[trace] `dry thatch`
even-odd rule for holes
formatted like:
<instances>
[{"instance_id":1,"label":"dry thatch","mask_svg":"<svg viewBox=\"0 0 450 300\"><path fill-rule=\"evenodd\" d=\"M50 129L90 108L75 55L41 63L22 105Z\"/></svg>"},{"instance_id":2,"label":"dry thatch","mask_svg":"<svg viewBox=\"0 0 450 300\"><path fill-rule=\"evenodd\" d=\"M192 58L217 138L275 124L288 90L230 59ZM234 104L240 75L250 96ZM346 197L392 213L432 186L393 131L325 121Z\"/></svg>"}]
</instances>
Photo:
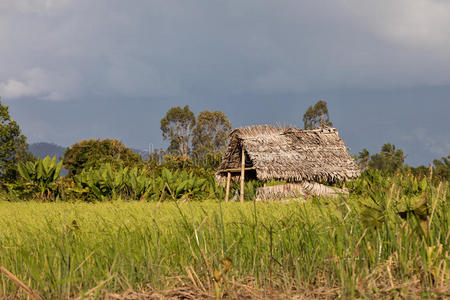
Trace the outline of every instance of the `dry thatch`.
<instances>
[{"instance_id":1,"label":"dry thatch","mask_svg":"<svg viewBox=\"0 0 450 300\"><path fill-rule=\"evenodd\" d=\"M306 181L299 184L287 183L289 184L283 184L258 188L256 192L256 201L271 200L283 199L288 198L300 198L310 196L319 196L336 197L340 195L348 195L348 191L345 189L341 189L333 187L326 186L315 182L306 182Z\"/></svg>"},{"instance_id":2,"label":"dry thatch","mask_svg":"<svg viewBox=\"0 0 450 300\"><path fill-rule=\"evenodd\" d=\"M286 180L290 182L313 181L323 181L332 183L358 177L360 170L350 155L344 143L335 128L328 127L311 130L303 130L296 128L278 128L268 125L261 125L235 129L230 134L230 143L217 173L218 182L225 183L228 170L239 169L241 165L241 149L244 148L246 159L245 167L249 169L246 173L246 177L266 181L272 179ZM231 173L233 180L239 179L240 173L235 171Z\"/></svg>"}]
</instances>

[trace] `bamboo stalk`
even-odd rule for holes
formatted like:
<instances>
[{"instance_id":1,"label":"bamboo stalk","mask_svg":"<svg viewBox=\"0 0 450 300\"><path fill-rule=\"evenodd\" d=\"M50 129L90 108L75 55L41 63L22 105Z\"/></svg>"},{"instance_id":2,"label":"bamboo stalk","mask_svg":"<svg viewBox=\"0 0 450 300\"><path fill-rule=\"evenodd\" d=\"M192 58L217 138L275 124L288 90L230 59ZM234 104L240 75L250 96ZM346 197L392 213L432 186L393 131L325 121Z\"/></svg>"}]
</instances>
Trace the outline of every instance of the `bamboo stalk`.
<instances>
[{"instance_id":1,"label":"bamboo stalk","mask_svg":"<svg viewBox=\"0 0 450 300\"><path fill-rule=\"evenodd\" d=\"M240 202L243 203L244 201L244 191L245 183L244 185L245 175L245 151L243 147L242 146L241 159L241 185Z\"/></svg>"},{"instance_id":2,"label":"bamboo stalk","mask_svg":"<svg viewBox=\"0 0 450 300\"><path fill-rule=\"evenodd\" d=\"M226 190L225 201L228 202L229 200L230 183L231 179L231 174L229 171L227 174Z\"/></svg>"}]
</instances>

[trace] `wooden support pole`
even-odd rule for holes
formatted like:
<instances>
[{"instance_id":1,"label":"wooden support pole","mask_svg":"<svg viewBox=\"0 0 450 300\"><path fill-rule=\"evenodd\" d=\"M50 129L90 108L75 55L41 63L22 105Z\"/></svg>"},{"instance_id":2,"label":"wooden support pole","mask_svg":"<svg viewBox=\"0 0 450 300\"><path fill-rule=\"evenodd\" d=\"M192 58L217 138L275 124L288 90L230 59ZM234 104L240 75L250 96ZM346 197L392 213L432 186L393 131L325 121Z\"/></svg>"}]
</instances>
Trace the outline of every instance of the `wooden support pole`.
<instances>
[{"instance_id":1,"label":"wooden support pole","mask_svg":"<svg viewBox=\"0 0 450 300\"><path fill-rule=\"evenodd\" d=\"M225 172L240 173L241 171L241 167L237 168L223 169L219 170L220 173ZM248 167L244 169L246 170L245 171L251 170L255 170L255 168L253 167Z\"/></svg>"},{"instance_id":2,"label":"wooden support pole","mask_svg":"<svg viewBox=\"0 0 450 300\"><path fill-rule=\"evenodd\" d=\"M231 179L231 172L229 172L227 173L226 190L225 201L228 202L229 200L230 183Z\"/></svg>"},{"instance_id":3,"label":"wooden support pole","mask_svg":"<svg viewBox=\"0 0 450 300\"><path fill-rule=\"evenodd\" d=\"M244 191L245 183L244 185L245 175L245 151L243 147L242 146L241 159L241 185L240 202L243 203L244 201Z\"/></svg>"}]
</instances>

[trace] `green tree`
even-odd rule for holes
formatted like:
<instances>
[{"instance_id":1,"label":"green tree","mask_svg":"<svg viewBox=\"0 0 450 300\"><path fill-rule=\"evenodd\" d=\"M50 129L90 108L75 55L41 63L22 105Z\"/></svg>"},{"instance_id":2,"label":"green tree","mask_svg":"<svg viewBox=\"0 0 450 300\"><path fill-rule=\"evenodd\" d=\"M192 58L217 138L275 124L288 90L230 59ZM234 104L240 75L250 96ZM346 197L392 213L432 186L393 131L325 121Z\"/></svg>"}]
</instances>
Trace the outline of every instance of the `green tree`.
<instances>
[{"instance_id":1,"label":"green tree","mask_svg":"<svg viewBox=\"0 0 450 300\"><path fill-rule=\"evenodd\" d=\"M320 100L313 106L309 106L309 107L303 116L304 129L311 129L319 127L328 126L333 126L333 125L329 118L329 114L327 106L327 101Z\"/></svg>"},{"instance_id":2,"label":"green tree","mask_svg":"<svg viewBox=\"0 0 450 300\"><path fill-rule=\"evenodd\" d=\"M124 145L123 143L115 139L95 140L91 139L87 140L81 141L73 145L65 151L64 158L64 166L68 171L68 176L73 176L80 173L83 169L94 168L98 168L105 163L109 163L114 167L118 167L122 166L127 167L131 167L143 161L140 155L135 153Z\"/></svg>"},{"instance_id":3,"label":"green tree","mask_svg":"<svg viewBox=\"0 0 450 300\"><path fill-rule=\"evenodd\" d=\"M360 152L359 153L357 159L358 159L358 163L363 170L366 169L367 169L369 160L370 159L370 155L369 151L365 148Z\"/></svg>"},{"instance_id":4,"label":"green tree","mask_svg":"<svg viewBox=\"0 0 450 300\"><path fill-rule=\"evenodd\" d=\"M28 145L26 141L26 137L22 135L19 126L9 115L8 106L3 105L0 100L0 180L3 182L11 182L17 179L19 176L17 169L17 162L24 162L34 160L34 156L28 152Z\"/></svg>"},{"instance_id":5,"label":"green tree","mask_svg":"<svg viewBox=\"0 0 450 300\"><path fill-rule=\"evenodd\" d=\"M212 112L208 110L201 112L197 115L197 120L196 125L193 131L193 136L192 143L195 160L205 160L208 154L217 155L215 154L220 154L227 144L229 131L231 130L232 125L223 112L217 111Z\"/></svg>"},{"instance_id":6,"label":"green tree","mask_svg":"<svg viewBox=\"0 0 450 300\"><path fill-rule=\"evenodd\" d=\"M448 157L442 157L440 161L437 159L433 160L434 168L435 168L434 175L435 178L441 181L446 181L450 180L450 155L446 156Z\"/></svg>"},{"instance_id":7,"label":"green tree","mask_svg":"<svg viewBox=\"0 0 450 300\"><path fill-rule=\"evenodd\" d=\"M161 119L160 126L164 140L169 140L170 144L167 150L169 154L185 156L188 156L190 149L189 145L192 132L195 125L195 117L194 113L190 110L188 104L183 108L178 106L172 108L168 111L163 119Z\"/></svg>"},{"instance_id":8,"label":"green tree","mask_svg":"<svg viewBox=\"0 0 450 300\"><path fill-rule=\"evenodd\" d=\"M389 174L394 174L398 170L402 168L406 157L401 149L396 149L395 145L389 144L391 143L387 143L382 146L380 153L371 156L369 162L369 167L372 168L381 170L386 172Z\"/></svg>"}]
</instances>

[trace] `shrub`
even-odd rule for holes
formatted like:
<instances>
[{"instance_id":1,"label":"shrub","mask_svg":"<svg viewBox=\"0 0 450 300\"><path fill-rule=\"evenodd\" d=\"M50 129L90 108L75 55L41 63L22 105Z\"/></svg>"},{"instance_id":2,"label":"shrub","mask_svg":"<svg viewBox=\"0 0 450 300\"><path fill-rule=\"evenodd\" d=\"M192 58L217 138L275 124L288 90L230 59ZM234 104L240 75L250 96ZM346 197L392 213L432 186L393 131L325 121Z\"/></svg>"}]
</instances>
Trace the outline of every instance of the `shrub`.
<instances>
[{"instance_id":1,"label":"shrub","mask_svg":"<svg viewBox=\"0 0 450 300\"><path fill-rule=\"evenodd\" d=\"M68 171L68 176L73 176L80 173L84 169L92 168L97 169L102 165L106 163L111 164L112 168L117 168L122 166L127 167L132 167L142 162L141 156L135 153L124 145L123 143L115 139L95 140L90 139L78 142L67 149L64 155L64 166Z\"/></svg>"},{"instance_id":2,"label":"shrub","mask_svg":"<svg viewBox=\"0 0 450 300\"><path fill-rule=\"evenodd\" d=\"M57 188L56 180L58 180L62 167L63 161L56 163L56 156L52 159L47 155L43 160L39 159L34 162L27 162L25 163L19 162L17 168L20 174L25 181L24 183L20 183L15 186L25 194L30 193L36 197L43 199L53 197Z\"/></svg>"},{"instance_id":3,"label":"shrub","mask_svg":"<svg viewBox=\"0 0 450 300\"><path fill-rule=\"evenodd\" d=\"M196 175L191 171L181 170L171 171L167 168L163 168L160 176L151 175L145 170L136 167L132 169L124 168L113 169L110 164L105 164L99 169L93 169L85 170L73 177L75 184L74 188L70 188L70 191L87 201L91 201L98 200L102 201L118 197L122 197L139 200L157 200L198 199L215 198L217 193L221 195L220 188L216 186L214 177L201 177Z\"/></svg>"}]
</instances>

